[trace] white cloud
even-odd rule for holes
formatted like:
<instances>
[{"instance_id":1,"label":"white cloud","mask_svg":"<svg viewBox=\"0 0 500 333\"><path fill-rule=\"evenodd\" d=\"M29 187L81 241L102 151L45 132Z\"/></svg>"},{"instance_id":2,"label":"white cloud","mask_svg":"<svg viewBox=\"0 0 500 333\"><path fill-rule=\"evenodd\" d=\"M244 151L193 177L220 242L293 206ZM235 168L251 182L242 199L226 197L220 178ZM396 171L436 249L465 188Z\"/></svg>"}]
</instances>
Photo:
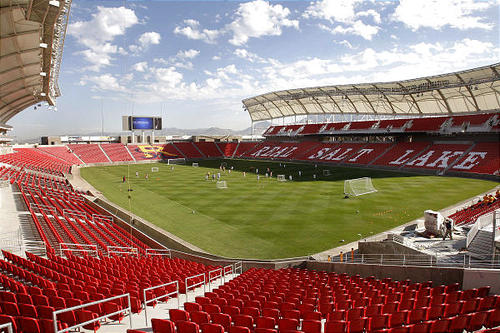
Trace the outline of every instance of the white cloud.
<instances>
[{"instance_id":1,"label":"white cloud","mask_svg":"<svg viewBox=\"0 0 500 333\"><path fill-rule=\"evenodd\" d=\"M68 34L76 38L79 43L87 48L79 53L83 55L83 58L92 65L88 69L95 71L99 71L104 67L110 65L113 59L111 55L124 50L112 44L112 43L117 36L124 35L127 29L138 23L138 19L133 10L123 7L105 7L97 6L97 12L92 14L92 18L88 21L77 21L69 25Z\"/></svg>"},{"instance_id":2,"label":"white cloud","mask_svg":"<svg viewBox=\"0 0 500 333\"><path fill-rule=\"evenodd\" d=\"M114 76L108 73L94 76L88 75L83 76L79 83L82 85L86 85L90 83L94 84L93 89L103 90L104 91L125 92L126 90L125 86L120 85L120 81ZM130 75L129 75L121 79L131 80Z\"/></svg>"},{"instance_id":3,"label":"white cloud","mask_svg":"<svg viewBox=\"0 0 500 333\"><path fill-rule=\"evenodd\" d=\"M134 44L129 46L129 49L136 54L137 54L146 50L152 45L156 45L160 43L161 37L160 33L154 32L144 32L138 39L138 44Z\"/></svg>"},{"instance_id":4,"label":"white cloud","mask_svg":"<svg viewBox=\"0 0 500 333\"><path fill-rule=\"evenodd\" d=\"M182 59L192 59L196 57L200 54L200 50L190 49L188 50L181 50L176 54L177 58Z\"/></svg>"},{"instance_id":5,"label":"white cloud","mask_svg":"<svg viewBox=\"0 0 500 333\"><path fill-rule=\"evenodd\" d=\"M245 59L253 63L254 62L259 62L263 63L268 62L263 58L254 53L250 52L249 51L245 49L238 48L232 53L235 55L240 58Z\"/></svg>"},{"instance_id":6,"label":"white cloud","mask_svg":"<svg viewBox=\"0 0 500 333\"><path fill-rule=\"evenodd\" d=\"M415 31L424 27L430 28L438 30L446 26L457 29L464 30L475 28L490 30L493 28L493 24L484 22L484 18L476 15L480 12L492 6L499 5L496 1L490 2L467 0L429 0L423 1L405 0L401 0L393 15L394 19L403 23Z\"/></svg>"},{"instance_id":7,"label":"white cloud","mask_svg":"<svg viewBox=\"0 0 500 333\"><path fill-rule=\"evenodd\" d=\"M227 25L226 29L232 33L232 37L229 42L235 45L245 45L249 38L257 38L265 36L278 36L282 34L282 27L292 27L298 30L299 24L299 20L289 20L290 10L282 5L273 5L266 1L258 0L240 4L236 14L234 21Z\"/></svg>"},{"instance_id":8,"label":"white cloud","mask_svg":"<svg viewBox=\"0 0 500 333\"><path fill-rule=\"evenodd\" d=\"M221 60L221 57L216 55L212 57L212 60L217 61L217 60Z\"/></svg>"},{"instance_id":9,"label":"white cloud","mask_svg":"<svg viewBox=\"0 0 500 333\"><path fill-rule=\"evenodd\" d=\"M372 16L373 19L375 23L380 24L381 22L381 17L379 13L372 9L370 9L368 10L359 12L355 15L358 17Z\"/></svg>"},{"instance_id":10,"label":"white cloud","mask_svg":"<svg viewBox=\"0 0 500 333\"><path fill-rule=\"evenodd\" d=\"M218 30L212 30L206 29L200 30L200 26L199 21L192 19L188 19L183 21L185 25L183 27L179 26L175 26L174 33L186 36L189 39L197 40L201 40L209 44L213 44L220 33Z\"/></svg>"},{"instance_id":11,"label":"white cloud","mask_svg":"<svg viewBox=\"0 0 500 333\"><path fill-rule=\"evenodd\" d=\"M135 79L125 86L134 92L134 98L151 103L165 100L194 101L232 101L270 91L313 86L401 80L444 73L490 63L496 61L499 48L491 43L469 39L465 39L456 42L418 43L407 46L398 46L391 49L380 49L368 48L358 51L351 51L343 55L331 58L308 58L290 62L282 62L275 59L267 59L264 65L253 66L246 64L241 67L231 64L211 70L199 70L203 75L195 81L188 79L179 71L179 67L164 59L159 59L148 65L147 72L150 76L144 81ZM124 84L124 76L118 80L105 76L97 79L87 78L87 82L94 84L94 89L115 90L124 89L118 83ZM242 48L234 50L235 55L247 59L255 55ZM123 98L130 98L124 90Z\"/></svg>"},{"instance_id":12,"label":"white cloud","mask_svg":"<svg viewBox=\"0 0 500 333\"><path fill-rule=\"evenodd\" d=\"M319 24L320 28L333 34L350 34L360 36L366 40L370 40L377 34L380 29L378 26L364 23L360 18L371 17L376 24L381 24L381 18L379 13L373 9L361 11L356 11L356 7L363 2L360 0L347 0L343 1L329 0L322 0L311 3L302 16L306 18L313 18L327 20L331 25Z\"/></svg>"},{"instance_id":13,"label":"white cloud","mask_svg":"<svg viewBox=\"0 0 500 333\"><path fill-rule=\"evenodd\" d=\"M148 66L147 62L145 61L141 62L139 62L133 65L132 68L134 70L140 72L145 72L147 70Z\"/></svg>"},{"instance_id":14,"label":"white cloud","mask_svg":"<svg viewBox=\"0 0 500 333\"><path fill-rule=\"evenodd\" d=\"M354 7L358 4L362 2L362 0L345 0L341 1L331 0L320 0L312 3L306 10L303 16L306 18L316 18L328 20L332 22L338 22L347 23L352 22L355 17L355 12Z\"/></svg>"}]
</instances>

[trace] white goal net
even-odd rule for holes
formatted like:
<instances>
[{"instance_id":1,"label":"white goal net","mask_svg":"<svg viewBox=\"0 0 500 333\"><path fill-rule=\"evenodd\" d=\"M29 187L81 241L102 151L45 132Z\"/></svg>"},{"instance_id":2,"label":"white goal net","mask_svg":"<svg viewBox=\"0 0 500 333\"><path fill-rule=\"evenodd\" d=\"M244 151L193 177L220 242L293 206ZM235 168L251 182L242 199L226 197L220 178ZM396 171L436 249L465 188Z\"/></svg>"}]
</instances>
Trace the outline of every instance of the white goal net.
<instances>
[{"instance_id":1,"label":"white goal net","mask_svg":"<svg viewBox=\"0 0 500 333\"><path fill-rule=\"evenodd\" d=\"M286 181L286 179L285 175L277 175L277 180L280 181Z\"/></svg>"},{"instance_id":2,"label":"white goal net","mask_svg":"<svg viewBox=\"0 0 500 333\"><path fill-rule=\"evenodd\" d=\"M226 181L217 181L216 186L219 189L227 189L227 185Z\"/></svg>"},{"instance_id":3,"label":"white goal net","mask_svg":"<svg viewBox=\"0 0 500 333\"><path fill-rule=\"evenodd\" d=\"M192 167L199 167L199 164L195 162L193 162L192 165Z\"/></svg>"},{"instance_id":4,"label":"white goal net","mask_svg":"<svg viewBox=\"0 0 500 333\"><path fill-rule=\"evenodd\" d=\"M323 176L330 176L331 174L329 169L324 169L323 172Z\"/></svg>"},{"instance_id":5,"label":"white goal net","mask_svg":"<svg viewBox=\"0 0 500 333\"><path fill-rule=\"evenodd\" d=\"M151 172L159 172L159 168L157 167L152 167L151 170Z\"/></svg>"},{"instance_id":6,"label":"white goal net","mask_svg":"<svg viewBox=\"0 0 500 333\"><path fill-rule=\"evenodd\" d=\"M373 185L370 177L359 178L355 179L345 180L344 187L344 194L348 196L358 196L375 192L377 192Z\"/></svg>"},{"instance_id":7,"label":"white goal net","mask_svg":"<svg viewBox=\"0 0 500 333\"><path fill-rule=\"evenodd\" d=\"M184 158L175 158L173 159L167 159L167 164L170 165L180 164L184 164L186 163L186 159Z\"/></svg>"}]
</instances>

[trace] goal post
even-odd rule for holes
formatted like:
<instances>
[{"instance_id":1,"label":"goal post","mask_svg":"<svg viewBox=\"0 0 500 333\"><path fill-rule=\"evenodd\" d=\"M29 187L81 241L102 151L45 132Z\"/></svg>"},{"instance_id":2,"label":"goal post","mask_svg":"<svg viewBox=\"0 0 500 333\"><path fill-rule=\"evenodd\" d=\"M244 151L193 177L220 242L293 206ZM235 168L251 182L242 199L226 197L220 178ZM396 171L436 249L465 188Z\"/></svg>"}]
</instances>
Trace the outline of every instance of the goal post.
<instances>
[{"instance_id":1,"label":"goal post","mask_svg":"<svg viewBox=\"0 0 500 333\"><path fill-rule=\"evenodd\" d=\"M286 181L286 179L285 175L277 175L277 180L282 182Z\"/></svg>"},{"instance_id":2,"label":"goal post","mask_svg":"<svg viewBox=\"0 0 500 333\"><path fill-rule=\"evenodd\" d=\"M193 162L192 165L192 167L199 167L199 163L195 162Z\"/></svg>"},{"instance_id":3,"label":"goal post","mask_svg":"<svg viewBox=\"0 0 500 333\"><path fill-rule=\"evenodd\" d=\"M159 167L152 167L151 170L152 174L154 172L159 172Z\"/></svg>"},{"instance_id":4,"label":"goal post","mask_svg":"<svg viewBox=\"0 0 500 333\"><path fill-rule=\"evenodd\" d=\"M174 158L172 159L167 159L167 164L170 165L186 164L186 159L184 158Z\"/></svg>"},{"instance_id":5,"label":"goal post","mask_svg":"<svg viewBox=\"0 0 500 333\"><path fill-rule=\"evenodd\" d=\"M216 186L216 188L221 189L227 189L227 182L225 181L217 181Z\"/></svg>"},{"instance_id":6,"label":"goal post","mask_svg":"<svg viewBox=\"0 0 500 333\"><path fill-rule=\"evenodd\" d=\"M344 194L347 196L358 196L371 193L377 192L373 185L370 177L363 177L361 178L345 180L344 185Z\"/></svg>"}]
</instances>

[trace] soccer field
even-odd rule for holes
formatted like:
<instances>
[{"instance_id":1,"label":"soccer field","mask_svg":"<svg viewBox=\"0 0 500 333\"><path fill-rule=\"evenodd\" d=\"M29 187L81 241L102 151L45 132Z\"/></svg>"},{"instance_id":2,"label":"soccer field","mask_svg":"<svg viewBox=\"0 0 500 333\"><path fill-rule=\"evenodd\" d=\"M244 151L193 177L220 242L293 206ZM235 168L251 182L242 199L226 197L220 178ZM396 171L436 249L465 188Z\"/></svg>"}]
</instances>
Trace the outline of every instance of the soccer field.
<instances>
[{"instance_id":1,"label":"soccer field","mask_svg":"<svg viewBox=\"0 0 500 333\"><path fill-rule=\"evenodd\" d=\"M498 183L491 181L449 177L425 176L375 170L329 167L287 163L284 167L278 162L235 160L199 161L199 168L188 165L176 165L172 168L165 163L81 168L81 175L110 200L183 239L211 253L231 257L271 259L307 255L323 251L358 239L375 234L410 221L421 216L426 209L438 210L493 188ZM344 179L372 177L373 184L378 192L344 200L343 192ZM227 189L217 189L215 181L204 179L207 172L213 173L221 172L221 179L227 182ZM277 174L293 175L293 181L280 182L275 179ZM128 183L122 183L122 176L127 176L131 189L131 210L127 196ZM222 172L218 169L222 162L235 169L231 172ZM273 178L265 178L267 167L273 172ZM324 168L330 170L331 176L322 176ZM151 167L159 167L159 172L151 173ZM260 171L260 180L257 179L256 169ZM144 179L147 172L150 179ZM134 176L137 170L140 177ZM297 176L300 169L302 177Z\"/></svg>"}]
</instances>

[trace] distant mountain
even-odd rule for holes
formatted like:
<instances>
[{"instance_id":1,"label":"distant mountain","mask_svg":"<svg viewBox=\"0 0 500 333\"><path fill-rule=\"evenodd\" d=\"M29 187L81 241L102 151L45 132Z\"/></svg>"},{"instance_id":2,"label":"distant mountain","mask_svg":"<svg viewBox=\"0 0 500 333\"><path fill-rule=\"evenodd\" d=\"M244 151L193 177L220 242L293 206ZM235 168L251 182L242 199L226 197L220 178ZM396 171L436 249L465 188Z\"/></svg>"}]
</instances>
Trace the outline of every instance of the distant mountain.
<instances>
[{"instance_id":1,"label":"distant mountain","mask_svg":"<svg viewBox=\"0 0 500 333\"><path fill-rule=\"evenodd\" d=\"M155 135L166 136L190 136L194 135L217 136L222 136L229 135L240 136L251 135L251 129L250 127L240 130L225 129L216 127L191 129L182 129L173 127L163 129L160 131L155 131ZM54 136L63 136L67 135L74 136L101 136L102 132L89 132L57 134L50 134ZM260 135L270 126L270 122L263 122L254 127L254 135ZM18 137L15 143L40 143L40 138L22 138ZM103 136L112 136L127 135L131 132L105 132Z\"/></svg>"}]
</instances>

